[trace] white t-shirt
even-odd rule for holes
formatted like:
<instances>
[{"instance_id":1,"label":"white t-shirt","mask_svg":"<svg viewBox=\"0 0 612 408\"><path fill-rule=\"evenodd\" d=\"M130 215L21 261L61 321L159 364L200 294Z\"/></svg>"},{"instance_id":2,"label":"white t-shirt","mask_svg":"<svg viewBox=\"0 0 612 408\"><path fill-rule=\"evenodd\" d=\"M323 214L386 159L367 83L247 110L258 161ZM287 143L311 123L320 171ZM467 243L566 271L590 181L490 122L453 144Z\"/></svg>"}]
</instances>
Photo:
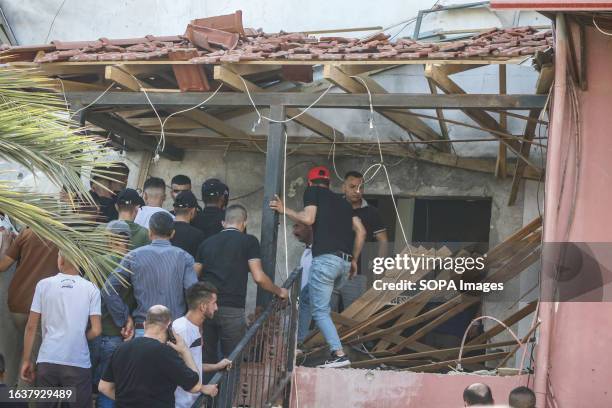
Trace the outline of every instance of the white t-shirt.
<instances>
[{"instance_id":1,"label":"white t-shirt","mask_svg":"<svg viewBox=\"0 0 612 408\"><path fill-rule=\"evenodd\" d=\"M309 274L310 269L312 261L312 251L311 246L307 246L304 250L300 261L300 265L302 269L301 282L301 290L308 284Z\"/></svg>"},{"instance_id":2,"label":"white t-shirt","mask_svg":"<svg viewBox=\"0 0 612 408\"><path fill-rule=\"evenodd\" d=\"M190 352L199 371L200 381L202 380L202 338L200 329L184 316L175 320L172 325L173 330L181 337L189 348ZM190 408L199 396L199 393L191 393L182 389L181 387L177 387L175 394L175 408Z\"/></svg>"},{"instance_id":3,"label":"white t-shirt","mask_svg":"<svg viewBox=\"0 0 612 408\"><path fill-rule=\"evenodd\" d=\"M42 343L38 356L37 363L50 363L85 368L89 368L91 365L88 345L86 337L86 330L90 315L101 315L100 291L95 285L79 276L58 273L57 275L39 281L36 287L31 308L31 311L41 314Z\"/></svg>"},{"instance_id":4,"label":"white t-shirt","mask_svg":"<svg viewBox=\"0 0 612 408\"><path fill-rule=\"evenodd\" d=\"M175 219L174 215L173 215L167 210L161 207L143 206L139 210L135 218L134 222L139 225L145 228L149 229L149 222L152 215L156 213L161 211L165 212L170 215L171 215L172 219Z\"/></svg>"}]
</instances>

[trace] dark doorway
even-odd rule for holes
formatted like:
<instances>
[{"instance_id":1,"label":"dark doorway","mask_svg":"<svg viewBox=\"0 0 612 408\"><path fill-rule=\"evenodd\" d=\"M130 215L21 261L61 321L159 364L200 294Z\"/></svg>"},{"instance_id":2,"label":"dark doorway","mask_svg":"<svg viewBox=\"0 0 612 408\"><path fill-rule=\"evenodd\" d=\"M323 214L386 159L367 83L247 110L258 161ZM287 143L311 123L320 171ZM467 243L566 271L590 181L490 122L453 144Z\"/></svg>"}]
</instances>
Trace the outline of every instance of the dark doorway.
<instances>
[{"instance_id":1,"label":"dark doorway","mask_svg":"<svg viewBox=\"0 0 612 408\"><path fill-rule=\"evenodd\" d=\"M488 251L492 200L488 198L415 198L412 242L441 244L458 243L473 243L481 251Z\"/></svg>"}]
</instances>

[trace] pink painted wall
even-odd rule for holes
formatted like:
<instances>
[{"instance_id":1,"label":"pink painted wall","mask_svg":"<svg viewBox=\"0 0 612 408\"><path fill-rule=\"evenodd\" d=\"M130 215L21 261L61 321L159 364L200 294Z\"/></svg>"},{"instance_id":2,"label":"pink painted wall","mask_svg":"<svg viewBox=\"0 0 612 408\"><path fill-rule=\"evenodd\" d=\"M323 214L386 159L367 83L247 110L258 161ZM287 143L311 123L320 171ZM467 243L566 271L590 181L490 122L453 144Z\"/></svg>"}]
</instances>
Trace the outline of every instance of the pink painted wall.
<instances>
[{"instance_id":1,"label":"pink painted wall","mask_svg":"<svg viewBox=\"0 0 612 408\"><path fill-rule=\"evenodd\" d=\"M499 377L467 375L451 375L389 371L357 369L325 369L297 367L293 383L291 408L298 408L446 408L463 407L462 391L469 385L476 382L484 382L490 386L497 404L504 406L510 391L517 386L526 384L527 376Z\"/></svg>"},{"instance_id":2,"label":"pink painted wall","mask_svg":"<svg viewBox=\"0 0 612 408\"><path fill-rule=\"evenodd\" d=\"M565 83L563 50L558 50L565 45L557 43L556 71L552 125L550 130L546 182L544 242L612 242L612 38L586 27L586 57L588 89L582 91L576 86L579 110L579 122L572 117L568 88ZM612 303L560 302L551 306L551 315L541 317L553 319L549 339L550 353L547 367L536 366L536 376L548 368L547 407L598 408L612 408ZM577 142L573 124L577 124L580 130L579 143L581 150L577 161ZM602 256L598 260L611 269L612 262Z\"/></svg>"}]
</instances>

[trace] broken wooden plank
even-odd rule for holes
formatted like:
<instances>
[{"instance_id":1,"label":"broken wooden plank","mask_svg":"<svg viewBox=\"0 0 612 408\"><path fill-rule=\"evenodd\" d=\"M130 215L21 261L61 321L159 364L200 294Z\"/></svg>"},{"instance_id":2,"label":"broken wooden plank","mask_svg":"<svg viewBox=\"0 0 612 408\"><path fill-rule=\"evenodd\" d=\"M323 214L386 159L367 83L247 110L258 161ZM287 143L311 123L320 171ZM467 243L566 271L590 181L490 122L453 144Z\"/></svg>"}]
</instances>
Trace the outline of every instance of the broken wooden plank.
<instances>
[{"instance_id":1,"label":"broken wooden plank","mask_svg":"<svg viewBox=\"0 0 612 408\"><path fill-rule=\"evenodd\" d=\"M554 66L543 66L540 73L536 87L536 94L544 94L548 93L554 79ZM519 157L519 159L516 165L509 197L508 201L508 205L513 205L516 201L519 187L526 165L525 161ZM533 140L535 136L535 131L537 127L537 122L531 121L527 121L523 137L528 141ZM529 157L531 147L531 143L523 142L520 148L521 157ZM542 109L534 109L529 111L529 119L538 119L541 113Z\"/></svg>"},{"instance_id":2,"label":"broken wooden plank","mask_svg":"<svg viewBox=\"0 0 612 408\"><path fill-rule=\"evenodd\" d=\"M433 358L442 357L452 354L458 354L461 348L459 347L450 348L423 352L403 354L394 356L377 358L368 360L351 362L351 368L360 368L373 366L381 364L391 364L396 361L407 360L415 360L427 357ZM517 344L515 340L506 341L486 344L480 344L463 347L463 352L467 352L484 349L509 346Z\"/></svg>"},{"instance_id":3,"label":"broken wooden plank","mask_svg":"<svg viewBox=\"0 0 612 408\"><path fill-rule=\"evenodd\" d=\"M507 172L506 165L506 161L507 151L506 146L500 142L498 146L498 151L495 174L496 178L505 179ZM505 65L499 65L499 94L506 94L507 90L507 74ZM507 131L507 117L505 112L501 111L499 114L500 127L505 131Z\"/></svg>"},{"instance_id":4,"label":"broken wooden plank","mask_svg":"<svg viewBox=\"0 0 612 408\"><path fill-rule=\"evenodd\" d=\"M535 169L539 171L539 167L534 164L522 155L512 139L506 136L500 136L506 133L492 116L483 110L471 108L461 108L462 111L485 130L498 139L520 158ZM441 89L448 94L465 94L467 93L445 74L436 67L428 64L425 70L425 76L433 81L437 87Z\"/></svg>"},{"instance_id":5,"label":"broken wooden plank","mask_svg":"<svg viewBox=\"0 0 612 408\"><path fill-rule=\"evenodd\" d=\"M459 363L463 365L478 363L495 360L505 357L509 352L496 352L498 353L483 354L485 355L470 357L463 358L459 361L458 359L448 360L440 362L411 367L401 370L404 371L425 372L429 372L437 370L443 368L450 368L451 365L455 365Z\"/></svg>"},{"instance_id":6,"label":"broken wooden plank","mask_svg":"<svg viewBox=\"0 0 612 408\"><path fill-rule=\"evenodd\" d=\"M369 76L361 79L367 84L364 86L362 82L344 73L340 68L333 66L325 66L323 74L324 78L349 93L363 93L368 90L373 94L387 94L388 92ZM416 117L407 117L395 112L390 112L383 109L379 109L373 108L384 117L397 125L404 130L423 140L438 140L442 137L437 133L422 120ZM449 152L450 148L448 144L436 145L432 147L445 152Z\"/></svg>"},{"instance_id":7,"label":"broken wooden plank","mask_svg":"<svg viewBox=\"0 0 612 408\"><path fill-rule=\"evenodd\" d=\"M124 88L134 91L140 91L141 87L140 82L136 80L133 76L124 71L117 66L106 66L104 76L106 80L115 82L116 83Z\"/></svg>"},{"instance_id":8,"label":"broken wooden plank","mask_svg":"<svg viewBox=\"0 0 612 408\"><path fill-rule=\"evenodd\" d=\"M294 121L331 141L335 140L339 141L344 139L344 134L340 131L326 124L308 113L302 113L302 110L297 108L287 108L287 116L294 118ZM214 78L224 83L233 89L243 93L248 89L249 93L266 92L266 90L241 77L241 76L231 71L227 68L223 66L215 66L214 71Z\"/></svg>"},{"instance_id":9,"label":"broken wooden plank","mask_svg":"<svg viewBox=\"0 0 612 408\"><path fill-rule=\"evenodd\" d=\"M528 332L521 340L521 343L525 346L531 341L530 338L533 333L535 333L536 330L539 326L540 324L539 320ZM521 345L516 345L511 349L508 355L500 362L496 368L498 369L504 366L507 361L520 349ZM523 367L519 367L520 370ZM467 346L470 347L472 346Z\"/></svg>"}]
</instances>

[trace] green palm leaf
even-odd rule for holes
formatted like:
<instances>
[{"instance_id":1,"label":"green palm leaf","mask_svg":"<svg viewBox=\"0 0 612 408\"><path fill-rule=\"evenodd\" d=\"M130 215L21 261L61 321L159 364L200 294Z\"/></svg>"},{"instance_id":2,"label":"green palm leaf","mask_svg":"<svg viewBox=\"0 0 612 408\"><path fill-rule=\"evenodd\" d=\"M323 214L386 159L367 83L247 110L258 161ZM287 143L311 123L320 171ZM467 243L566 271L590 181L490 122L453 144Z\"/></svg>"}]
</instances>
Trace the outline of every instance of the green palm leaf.
<instances>
[{"instance_id":1,"label":"green palm leaf","mask_svg":"<svg viewBox=\"0 0 612 408\"><path fill-rule=\"evenodd\" d=\"M110 151L101 142L87 136L69 117L65 101L62 96L51 91L53 82L35 71L6 68L0 68L0 158L12 163L19 164L34 172L39 172L45 175L55 184L74 196L91 203L92 199L81 179L81 175L97 176L112 178L113 171L95 170L113 164L106 159ZM101 256L114 253L121 255L111 250L107 236L96 229L99 225L92 221L92 216L76 210L80 207L61 203L57 197L15 188L15 184L0 179L0 211L18 223L29 226L40 237L54 243L71 262L80 267L91 281L101 285L108 273L108 266L93 261Z\"/></svg>"}]
</instances>

